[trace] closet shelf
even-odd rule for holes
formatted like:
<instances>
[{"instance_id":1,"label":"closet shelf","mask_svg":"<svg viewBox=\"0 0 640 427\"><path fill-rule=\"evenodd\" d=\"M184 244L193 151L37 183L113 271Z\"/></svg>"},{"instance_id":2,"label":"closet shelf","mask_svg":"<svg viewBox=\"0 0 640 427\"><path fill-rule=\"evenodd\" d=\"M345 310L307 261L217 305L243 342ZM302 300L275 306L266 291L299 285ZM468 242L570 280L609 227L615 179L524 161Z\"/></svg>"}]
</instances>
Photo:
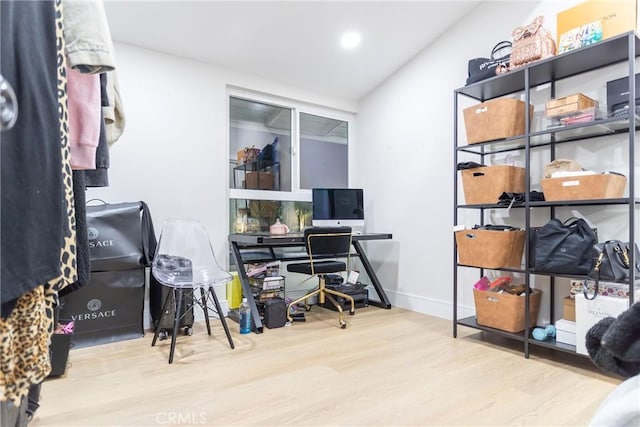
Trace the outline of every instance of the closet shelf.
<instances>
[{"instance_id":1,"label":"closet shelf","mask_svg":"<svg viewBox=\"0 0 640 427\"><path fill-rule=\"evenodd\" d=\"M517 92L525 90L525 69L529 71L529 79L528 86L532 88L549 82L556 81L614 64L628 61L630 54L630 35L636 35L632 32L628 32L589 46L584 47L533 63L527 66L519 68L511 72L458 89L457 92L480 101L484 101ZM635 57L640 56L640 44L634 43Z\"/></svg>"},{"instance_id":2,"label":"closet shelf","mask_svg":"<svg viewBox=\"0 0 640 427\"><path fill-rule=\"evenodd\" d=\"M464 326L498 335L522 342L525 340L522 332L518 333L512 333L484 326L478 324L475 316L471 316L466 318L458 319L458 324ZM544 341L528 340L529 344L537 346L565 352L572 354L577 354L575 346L563 343L556 342L555 338L550 338ZM586 357L586 356L579 354L579 356Z\"/></svg>"},{"instance_id":3,"label":"closet shelf","mask_svg":"<svg viewBox=\"0 0 640 427\"><path fill-rule=\"evenodd\" d=\"M613 134L621 134L628 133L629 125L629 116L620 116L596 120L592 122L563 126L552 127L530 133L530 149L547 147L553 144L568 143L606 136ZM522 150L526 149L526 138L524 134L510 138L457 147L457 151L470 153L477 155L495 154ZM640 129L640 116L636 116L636 130Z\"/></svg>"},{"instance_id":4,"label":"closet shelf","mask_svg":"<svg viewBox=\"0 0 640 427\"><path fill-rule=\"evenodd\" d=\"M547 162L556 160L561 152L555 152L558 146L569 143L577 144L568 149L582 148L578 143L597 148L611 146L624 142L628 147L624 152L628 160L617 161L619 169L627 178L626 197L590 200L530 201L512 207L521 209L515 219L528 235L533 227L532 212L551 218L557 217L556 209L585 206L612 207L606 212L627 216L620 225L626 234L621 240L639 243L638 220L640 201L636 179L637 167L636 133L640 128L640 117L637 113L563 126L541 128L538 117L525 121L524 134L505 139L459 146L461 106L468 104L468 99L462 104L459 98L471 98L480 102L509 95L525 102L525 112L531 104L532 91L548 91L547 99L556 99L556 83L564 79L618 64L617 70L626 67L626 71L617 71L621 79L638 73L637 59L640 55L640 40L634 32L628 32L585 47L540 61L507 73L454 90L454 170L462 153L478 156L478 163L490 164L495 160L487 156L501 153L518 152L525 167L524 193L529 192L537 186L540 173ZM460 281L458 269L475 269L480 276L486 271L510 272L519 274L526 289L546 287L548 294L543 295L549 317L539 321L538 325L555 322L556 311L553 306L559 298L560 286L567 286L566 280L555 282L558 278L584 280L589 278L585 275L544 273L528 268L532 260L528 246L529 240L525 236L523 265L507 268L484 268L458 263L458 246L454 249L453 270L453 336L457 337L457 326L465 326L524 342L524 357L529 358L530 345L548 348L580 356L575 346L559 343L554 340L536 341L531 334L532 328L528 326L521 333L513 333L479 325L475 316L458 319L460 288L469 293L476 279L465 277L464 285ZM459 171L454 171L454 223L458 224L460 210L477 210L476 223L483 224L493 219L491 210L508 210L508 206L493 204L459 204ZM632 280L630 286L629 303L633 303L634 290L640 282L640 275L631 269ZM631 105L640 97L640 88L630 84L628 100ZM582 80L571 80L561 84L578 90L589 85ZM531 313L525 309L523 325L529 325ZM615 237L602 235L600 241ZM632 252L633 262L638 262Z\"/></svg>"},{"instance_id":5,"label":"closet shelf","mask_svg":"<svg viewBox=\"0 0 640 427\"><path fill-rule=\"evenodd\" d=\"M613 199L601 199L579 200L546 201L529 202L529 207L543 208L547 207L570 206L586 206L609 205L626 205L631 201L627 198L617 198ZM465 209L507 209L510 207L496 204L475 204L471 205L461 204L456 206L456 208ZM511 207L513 209L524 208L525 204L518 204ZM636 198L632 203L640 204L640 199Z\"/></svg>"}]
</instances>

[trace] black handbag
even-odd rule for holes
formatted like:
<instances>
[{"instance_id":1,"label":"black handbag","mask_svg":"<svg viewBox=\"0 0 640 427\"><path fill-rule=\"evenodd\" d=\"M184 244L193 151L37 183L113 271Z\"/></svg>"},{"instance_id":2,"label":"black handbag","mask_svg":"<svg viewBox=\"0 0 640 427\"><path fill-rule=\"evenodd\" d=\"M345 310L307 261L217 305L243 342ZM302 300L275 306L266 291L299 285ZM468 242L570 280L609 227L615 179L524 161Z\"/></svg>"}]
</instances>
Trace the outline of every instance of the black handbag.
<instances>
[{"instance_id":1,"label":"black handbag","mask_svg":"<svg viewBox=\"0 0 640 427\"><path fill-rule=\"evenodd\" d=\"M491 52L491 57L489 58L480 57L471 59L468 62L468 77L465 84L468 85L497 75L499 70L502 69L507 70L509 66L511 48L512 44L508 41L501 41L494 46Z\"/></svg>"},{"instance_id":2,"label":"black handbag","mask_svg":"<svg viewBox=\"0 0 640 427\"><path fill-rule=\"evenodd\" d=\"M599 288L599 281L619 282L629 279L630 261L630 253L629 242L624 242L617 240L610 240L603 243L598 243L592 246L592 267L588 275L591 278L595 280L595 287L593 295L590 297L587 292L587 287L583 286L583 292L586 299L592 300L597 296ZM634 245L634 257L635 271L640 274L640 253L637 245Z\"/></svg>"},{"instance_id":3,"label":"black handbag","mask_svg":"<svg viewBox=\"0 0 640 427\"><path fill-rule=\"evenodd\" d=\"M538 234L543 227L541 226L529 227L529 254L528 267L531 269L535 269L535 262L536 246ZM598 240L598 235L597 228L592 228L597 242Z\"/></svg>"},{"instance_id":4,"label":"black handbag","mask_svg":"<svg viewBox=\"0 0 640 427\"><path fill-rule=\"evenodd\" d=\"M554 217L537 232L535 247L535 259L534 270L540 272L566 274L587 275L590 271L593 263L591 252L593 247L597 242L596 234L583 219L569 218L564 223Z\"/></svg>"}]
</instances>

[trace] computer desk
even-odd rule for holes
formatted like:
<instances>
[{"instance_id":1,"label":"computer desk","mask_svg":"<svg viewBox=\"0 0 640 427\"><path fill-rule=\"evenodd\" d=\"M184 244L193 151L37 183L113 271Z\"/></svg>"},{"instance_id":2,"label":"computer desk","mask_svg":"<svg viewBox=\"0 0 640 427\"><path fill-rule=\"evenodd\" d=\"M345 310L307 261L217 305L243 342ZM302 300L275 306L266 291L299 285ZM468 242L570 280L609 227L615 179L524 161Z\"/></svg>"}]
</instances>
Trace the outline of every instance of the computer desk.
<instances>
[{"instance_id":1,"label":"computer desk","mask_svg":"<svg viewBox=\"0 0 640 427\"><path fill-rule=\"evenodd\" d=\"M263 325L251 290L248 276L244 267L244 263L264 263L278 260L285 261L304 261L309 259L307 255L299 255L283 253L277 249L289 247L299 247L304 248L305 242L303 233L289 233L285 235L271 235L267 232L258 232L256 233L241 233L230 234L228 238L231 245L232 253L241 283L244 297L246 297L251 309L252 319L252 330L257 333L263 333ZM370 300L368 305L374 305L383 308L390 309L391 305L386 294L379 281L377 276L362 247L360 242L370 240L385 240L392 239L392 233L365 233L352 235L352 245L356 252L349 255L359 257L365 270L380 301Z\"/></svg>"}]
</instances>

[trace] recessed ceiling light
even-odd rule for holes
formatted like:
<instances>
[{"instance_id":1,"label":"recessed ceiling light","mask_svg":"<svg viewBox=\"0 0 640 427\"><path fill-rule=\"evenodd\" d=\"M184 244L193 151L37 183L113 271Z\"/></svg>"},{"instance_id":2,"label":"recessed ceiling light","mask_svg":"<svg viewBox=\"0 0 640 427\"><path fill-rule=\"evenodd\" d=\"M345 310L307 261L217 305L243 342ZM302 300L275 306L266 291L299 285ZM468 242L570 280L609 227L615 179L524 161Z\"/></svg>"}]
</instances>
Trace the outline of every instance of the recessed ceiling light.
<instances>
[{"instance_id":1,"label":"recessed ceiling light","mask_svg":"<svg viewBox=\"0 0 640 427\"><path fill-rule=\"evenodd\" d=\"M352 49L356 47L360 44L361 38L360 34L356 32L352 31L344 34L341 39L341 44L343 48L348 49Z\"/></svg>"}]
</instances>

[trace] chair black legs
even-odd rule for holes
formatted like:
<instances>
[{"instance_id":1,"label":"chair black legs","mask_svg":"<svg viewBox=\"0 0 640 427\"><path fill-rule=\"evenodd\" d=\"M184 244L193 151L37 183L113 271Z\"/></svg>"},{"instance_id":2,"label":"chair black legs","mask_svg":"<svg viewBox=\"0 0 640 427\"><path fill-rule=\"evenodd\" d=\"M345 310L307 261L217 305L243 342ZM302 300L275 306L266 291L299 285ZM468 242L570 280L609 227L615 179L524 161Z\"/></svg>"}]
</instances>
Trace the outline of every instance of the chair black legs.
<instances>
[{"instance_id":1,"label":"chair black legs","mask_svg":"<svg viewBox=\"0 0 640 427\"><path fill-rule=\"evenodd\" d=\"M207 307L207 295L204 289L200 287L201 298L203 311L205 312L205 319L208 335L211 335L211 329L210 324Z\"/></svg>"},{"instance_id":2,"label":"chair black legs","mask_svg":"<svg viewBox=\"0 0 640 427\"><path fill-rule=\"evenodd\" d=\"M167 294L165 298L165 300L162 307L161 316L166 312L169 302L173 294L173 292L167 292ZM160 329L160 322L159 319L155 328L154 337L152 341L152 346L155 346L155 344L159 335Z\"/></svg>"},{"instance_id":3,"label":"chair black legs","mask_svg":"<svg viewBox=\"0 0 640 427\"><path fill-rule=\"evenodd\" d=\"M215 310L221 322L230 345L231 349L235 348L228 326L218 299L212 287L207 290L200 288L200 302L195 293L191 293L193 301L197 303L201 306L205 315L205 319L208 335L211 335L211 329L209 316L208 299L210 293L215 306ZM166 313L169 304L172 297L174 301L175 310L169 359L169 365L173 362L176 340L180 324L184 290L183 288L173 288L172 292L168 292L163 305L162 313ZM161 329L159 321L154 332L154 337L152 341L152 346L155 346L158 337ZM188 295L191 289L187 289ZM187 301L187 309L189 305Z\"/></svg>"},{"instance_id":4,"label":"chair black legs","mask_svg":"<svg viewBox=\"0 0 640 427\"><path fill-rule=\"evenodd\" d=\"M169 359L169 364L173 363L173 358L175 349L176 339L179 327L180 319L181 315L180 315L182 307L183 299L183 288L174 288L174 300L176 301L176 305L174 321L172 336L170 352Z\"/></svg>"},{"instance_id":5,"label":"chair black legs","mask_svg":"<svg viewBox=\"0 0 640 427\"><path fill-rule=\"evenodd\" d=\"M231 349L235 348L226 320L223 314L222 315L222 310L217 297L212 287L210 286L209 291L212 296L216 309L219 318L222 324L229 342ZM207 317L208 319L208 312Z\"/></svg>"}]
</instances>

